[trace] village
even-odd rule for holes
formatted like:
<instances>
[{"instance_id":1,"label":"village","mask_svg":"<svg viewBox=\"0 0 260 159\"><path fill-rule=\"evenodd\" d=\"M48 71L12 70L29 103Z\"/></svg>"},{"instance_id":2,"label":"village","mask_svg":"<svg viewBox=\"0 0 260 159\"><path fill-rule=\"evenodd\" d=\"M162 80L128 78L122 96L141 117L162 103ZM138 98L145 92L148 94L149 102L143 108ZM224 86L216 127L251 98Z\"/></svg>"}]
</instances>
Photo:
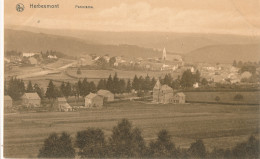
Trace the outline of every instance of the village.
<instances>
[{"instance_id":1,"label":"village","mask_svg":"<svg viewBox=\"0 0 260 159\"><path fill-rule=\"evenodd\" d=\"M142 89L135 87L133 82L136 79L129 77L127 86L123 78L121 84L123 81L122 90L117 92L112 89L108 90L110 86L99 88L93 82L95 89L83 95L78 93L78 95L73 97L71 93L65 97L62 93L55 97L52 101L44 99L44 94L39 95L40 92L33 89L28 92L23 92L19 98L19 106L12 104L13 100L6 90L4 99L5 107L8 110L20 109L17 107L30 108L37 108L34 110L40 110L44 104L46 108L46 103L51 104L52 111L73 111L94 108L101 108L109 102L114 102L122 100L131 100L146 99L147 102L162 104L184 104L186 95L181 90L187 87L197 90L204 89L204 91L216 88L216 84L224 86L227 85L245 88L251 83L252 87L258 88L259 82L256 76L259 75L260 68L258 64L250 65L248 69L246 64L244 68L240 61L239 67L235 60L233 64L216 64L215 65L202 63L196 64L186 64L180 55L175 55L167 54L165 48L163 48L161 57L157 57L144 59L140 57L138 58L129 58L121 56L113 57L109 57L109 55L99 56L86 54L86 55L79 57L69 63L65 64L59 68L50 68L45 64L54 63L63 58L62 54L54 51L43 53L33 53L23 52L25 53L9 52L5 58L5 64L6 72L11 71L17 67L21 67L21 65L28 65L32 67L39 66L39 67L50 71L41 71L46 75L65 71L67 75L75 79L80 79L86 75L82 71L86 69L112 69L129 71L130 70L143 70L164 73L165 75L164 80L162 76L157 77L157 81L153 76L153 81L149 81L149 89ZM67 70L70 68L77 68L76 73L70 74ZM188 81L191 76L194 76L194 80ZM255 69L250 68L255 65ZM171 74L176 74L173 78ZM104 79L100 78L100 83ZM170 81L166 81L168 77ZM243 73L241 71L243 67ZM141 75L139 78L143 78ZM184 77L186 72L186 77Z\"/></svg>"}]
</instances>

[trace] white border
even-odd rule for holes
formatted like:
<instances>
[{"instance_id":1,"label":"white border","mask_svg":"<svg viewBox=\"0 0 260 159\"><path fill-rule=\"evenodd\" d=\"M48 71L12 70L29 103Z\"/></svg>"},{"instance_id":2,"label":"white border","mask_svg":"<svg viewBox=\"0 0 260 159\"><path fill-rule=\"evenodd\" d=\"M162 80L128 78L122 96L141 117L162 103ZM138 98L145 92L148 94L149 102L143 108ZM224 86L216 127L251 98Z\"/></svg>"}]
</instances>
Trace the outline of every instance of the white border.
<instances>
[{"instance_id":1,"label":"white border","mask_svg":"<svg viewBox=\"0 0 260 159\"><path fill-rule=\"evenodd\" d=\"M4 125L3 118L3 111L4 107L3 102L4 79L4 72L3 68L4 64L4 31L4 0L0 0L0 29L1 27L0 34L0 49L1 47L0 54L0 82L1 80L0 87L0 107L1 105L0 114L0 122L1 120L0 129L0 134L1 138L0 140L1 144L0 153L0 158L3 158L3 123Z\"/></svg>"}]
</instances>

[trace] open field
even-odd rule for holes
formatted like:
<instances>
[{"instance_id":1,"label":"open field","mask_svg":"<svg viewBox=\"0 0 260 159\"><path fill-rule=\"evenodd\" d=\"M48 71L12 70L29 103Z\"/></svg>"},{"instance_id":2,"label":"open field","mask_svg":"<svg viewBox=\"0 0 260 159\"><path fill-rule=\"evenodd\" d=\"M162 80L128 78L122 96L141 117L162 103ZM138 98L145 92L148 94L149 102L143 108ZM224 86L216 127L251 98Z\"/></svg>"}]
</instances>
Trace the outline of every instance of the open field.
<instances>
[{"instance_id":1,"label":"open field","mask_svg":"<svg viewBox=\"0 0 260 159\"><path fill-rule=\"evenodd\" d=\"M102 109L91 110L79 112L60 112L38 113L16 114L5 114L4 119L4 156L9 158L12 157L36 157L39 149L42 145L45 138L52 132L59 132L66 131L70 133L74 139L77 131L85 129L89 127L97 127L102 129L107 137L111 134L112 127L116 125L119 120L123 118L127 118L132 122L134 126L141 128L144 138L148 141L155 139L159 130L164 129L169 130L176 145L185 148L189 147L190 143L197 139L203 139L208 150L210 150L215 147L220 148L225 148L234 146L238 142L244 141L252 134L258 134L260 125L259 114L259 105L228 105L206 104L162 105L143 103L130 101L115 103L110 103Z\"/></svg>"},{"instance_id":2,"label":"open field","mask_svg":"<svg viewBox=\"0 0 260 159\"><path fill-rule=\"evenodd\" d=\"M260 104L260 92L258 91L254 91L248 92L241 91L237 92L185 92L186 97L186 101L191 102L201 102L205 103L209 102L210 103L214 103L219 102L219 103L238 104ZM244 98L243 99L237 100L234 99L236 95L240 95ZM219 101L216 101L216 97L218 96L219 97Z\"/></svg>"}]
</instances>

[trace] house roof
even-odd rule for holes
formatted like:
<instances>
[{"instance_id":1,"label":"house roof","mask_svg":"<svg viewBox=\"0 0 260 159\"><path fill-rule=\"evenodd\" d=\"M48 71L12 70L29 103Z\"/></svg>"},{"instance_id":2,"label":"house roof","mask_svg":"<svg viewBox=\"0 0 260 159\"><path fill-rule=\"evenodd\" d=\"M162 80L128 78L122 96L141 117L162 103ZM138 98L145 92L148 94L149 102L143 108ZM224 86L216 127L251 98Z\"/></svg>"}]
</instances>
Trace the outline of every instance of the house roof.
<instances>
[{"instance_id":1,"label":"house roof","mask_svg":"<svg viewBox=\"0 0 260 159\"><path fill-rule=\"evenodd\" d=\"M5 102L7 100L11 100L13 99L9 96L8 95L4 96L4 98Z\"/></svg>"},{"instance_id":2,"label":"house roof","mask_svg":"<svg viewBox=\"0 0 260 159\"><path fill-rule=\"evenodd\" d=\"M41 99L37 93L25 93L24 96L28 99L39 99L40 100Z\"/></svg>"},{"instance_id":3,"label":"house roof","mask_svg":"<svg viewBox=\"0 0 260 159\"><path fill-rule=\"evenodd\" d=\"M176 94L179 96L185 97L185 94L182 92Z\"/></svg>"},{"instance_id":4,"label":"house roof","mask_svg":"<svg viewBox=\"0 0 260 159\"><path fill-rule=\"evenodd\" d=\"M110 91L106 90L100 90L96 93L99 95L113 95Z\"/></svg>"},{"instance_id":5,"label":"house roof","mask_svg":"<svg viewBox=\"0 0 260 159\"><path fill-rule=\"evenodd\" d=\"M160 81L158 79L154 87L154 89L160 89L161 87Z\"/></svg>"},{"instance_id":6,"label":"house roof","mask_svg":"<svg viewBox=\"0 0 260 159\"><path fill-rule=\"evenodd\" d=\"M161 89L162 90L169 90L173 91L173 89L167 85L166 84L162 86Z\"/></svg>"},{"instance_id":7,"label":"house roof","mask_svg":"<svg viewBox=\"0 0 260 159\"><path fill-rule=\"evenodd\" d=\"M56 100L60 101L64 101L67 102L67 100L63 97L61 97Z\"/></svg>"},{"instance_id":8,"label":"house roof","mask_svg":"<svg viewBox=\"0 0 260 159\"><path fill-rule=\"evenodd\" d=\"M103 98L103 97L97 94L91 93L84 98L87 98L92 99L98 96Z\"/></svg>"}]
</instances>

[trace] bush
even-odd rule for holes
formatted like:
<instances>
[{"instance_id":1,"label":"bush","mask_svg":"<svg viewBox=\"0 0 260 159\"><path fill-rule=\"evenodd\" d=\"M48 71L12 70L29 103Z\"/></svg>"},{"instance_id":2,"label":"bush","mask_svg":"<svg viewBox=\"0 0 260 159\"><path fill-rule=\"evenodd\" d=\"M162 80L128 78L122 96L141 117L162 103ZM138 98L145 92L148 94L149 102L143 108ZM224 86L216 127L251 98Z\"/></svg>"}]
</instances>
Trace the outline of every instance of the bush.
<instances>
[{"instance_id":1,"label":"bush","mask_svg":"<svg viewBox=\"0 0 260 159\"><path fill-rule=\"evenodd\" d=\"M240 101L243 100L243 96L240 94L238 94L234 96L234 100L236 101Z\"/></svg>"},{"instance_id":2,"label":"bush","mask_svg":"<svg viewBox=\"0 0 260 159\"><path fill-rule=\"evenodd\" d=\"M149 153L150 157L154 157L158 158L160 157L167 158L174 157L172 156L176 157L176 155L174 156L175 153L174 153L176 149L174 144L171 140L171 136L169 134L167 130L162 130L158 133L158 137L156 141L152 141L150 142Z\"/></svg>"},{"instance_id":3,"label":"bush","mask_svg":"<svg viewBox=\"0 0 260 159\"><path fill-rule=\"evenodd\" d=\"M188 150L189 155L193 158L205 158L206 156L206 149L202 140L197 140L196 142L192 143L189 149Z\"/></svg>"},{"instance_id":4,"label":"bush","mask_svg":"<svg viewBox=\"0 0 260 159\"><path fill-rule=\"evenodd\" d=\"M220 101L220 97L218 96L216 96L215 99L216 102L219 102Z\"/></svg>"},{"instance_id":5,"label":"bush","mask_svg":"<svg viewBox=\"0 0 260 159\"><path fill-rule=\"evenodd\" d=\"M76 146L81 149L79 155L83 158L104 158L106 154L106 145L105 141L104 132L100 129L89 128L88 130L78 132L76 138Z\"/></svg>"},{"instance_id":6,"label":"bush","mask_svg":"<svg viewBox=\"0 0 260 159\"><path fill-rule=\"evenodd\" d=\"M55 133L51 134L44 142L44 144L43 146L39 151L38 157L41 158L74 158L75 156L75 151L72 145L71 139L69 134L63 132L61 136L60 137Z\"/></svg>"},{"instance_id":7,"label":"bush","mask_svg":"<svg viewBox=\"0 0 260 159\"><path fill-rule=\"evenodd\" d=\"M140 157L144 155L146 147L145 148L145 143L140 130L137 128L132 129L132 124L126 119L121 119L123 120L119 122L117 126L113 128L113 132L112 135L109 140L110 155L113 157L118 157L122 158L131 157Z\"/></svg>"}]
</instances>

